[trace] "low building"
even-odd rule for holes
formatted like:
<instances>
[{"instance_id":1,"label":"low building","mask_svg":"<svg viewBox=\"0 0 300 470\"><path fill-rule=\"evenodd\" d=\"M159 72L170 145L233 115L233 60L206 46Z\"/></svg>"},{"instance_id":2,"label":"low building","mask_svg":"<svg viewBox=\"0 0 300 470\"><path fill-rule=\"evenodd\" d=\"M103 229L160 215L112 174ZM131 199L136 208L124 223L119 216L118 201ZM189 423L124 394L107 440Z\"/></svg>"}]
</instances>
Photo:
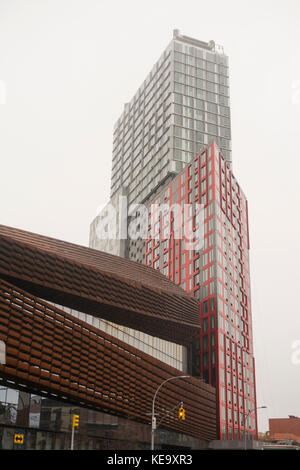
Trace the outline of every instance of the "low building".
<instances>
[{"instance_id":1,"label":"low building","mask_svg":"<svg viewBox=\"0 0 300 470\"><path fill-rule=\"evenodd\" d=\"M277 441L292 441L300 444L300 418L293 415L289 415L288 418L273 418L269 419L269 439Z\"/></svg>"}]
</instances>

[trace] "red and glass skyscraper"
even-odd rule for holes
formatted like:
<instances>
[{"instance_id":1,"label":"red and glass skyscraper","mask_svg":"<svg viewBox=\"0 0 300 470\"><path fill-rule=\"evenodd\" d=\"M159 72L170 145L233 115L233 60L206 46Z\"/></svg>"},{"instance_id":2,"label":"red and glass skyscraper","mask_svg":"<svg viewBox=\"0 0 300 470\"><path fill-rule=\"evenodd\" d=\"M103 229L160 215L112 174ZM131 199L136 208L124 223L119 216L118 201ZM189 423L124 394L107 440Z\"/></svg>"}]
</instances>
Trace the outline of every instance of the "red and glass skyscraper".
<instances>
[{"instance_id":1,"label":"red and glass skyscraper","mask_svg":"<svg viewBox=\"0 0 300 470\"><path fill-rule=\"evenodd\" d=\"M217 145L213 143L204 150L152 200L149 206L148 234L145 245L145 263L149 266L159 269L168 277L199 300L199 313L201 321L201 328L198 336L194 339L190 354L190 372L196 376L201 376L209 383L215 386L217 391L218 431L220 439L243 439L245 428L247 439L255 439L257 435L255 376L255 367L253 349L249 263L249 235L247 199L231 170L229 164L223 157ZM160 209L161 205L170 207L179 206L183 209L188 203L189 209L187 218L182 218L180 223L188 223L194 233L200 230L199 224L203 223L202 230L203 241L201 249L187 249L187 237L176 237L175 231L178 227L175 212L171 210L166 218ZM202 211L201 222L199 216L199 206Z\"/></svg>"}]
</instances>

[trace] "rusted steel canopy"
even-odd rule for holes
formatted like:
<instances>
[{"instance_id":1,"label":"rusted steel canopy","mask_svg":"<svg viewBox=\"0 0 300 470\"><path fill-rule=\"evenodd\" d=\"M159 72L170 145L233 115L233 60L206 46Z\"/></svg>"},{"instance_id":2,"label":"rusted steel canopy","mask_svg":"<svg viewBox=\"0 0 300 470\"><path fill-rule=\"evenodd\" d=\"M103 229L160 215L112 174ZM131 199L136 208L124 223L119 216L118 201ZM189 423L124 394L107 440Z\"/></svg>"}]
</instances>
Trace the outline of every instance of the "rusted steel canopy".
<instances>
[{"instance_id":1,"label":"rusted steel canopy","mask_svg":"<svg viewBox=\"0 0 300 470\"><path fill-rule=\"evenodd\" d=\"M81 406L99 410L149 424L153 395L158 386L169 377L182 375L182 371L175 369L61 310L9 283L0 279L0 339L6 343L6 365L0 365L0 379L7 383L13 382L24 390L62 400ZM213 387L196 378L190 377L166 383L157 396L156 411L161 416L183 401L186 412L186 418L184 422L178 420L176 412L168 414L162 425L169 429L207 440L216 439L216 395Z\"/></svg>"},{"instance_id":2,"label":"rusted steel canopy","mask_svg":"<svg viewBox=\"0 0 300 470\"><path fill-rule=\"evenodd\" d=\"M200 329L198 301L156 270L135 262L102 252L81 246L20 230L0 225L0 277L43 299L129 327L139 330L148 334L180 344L187 344Z\"/></svg>"}]
</instances>

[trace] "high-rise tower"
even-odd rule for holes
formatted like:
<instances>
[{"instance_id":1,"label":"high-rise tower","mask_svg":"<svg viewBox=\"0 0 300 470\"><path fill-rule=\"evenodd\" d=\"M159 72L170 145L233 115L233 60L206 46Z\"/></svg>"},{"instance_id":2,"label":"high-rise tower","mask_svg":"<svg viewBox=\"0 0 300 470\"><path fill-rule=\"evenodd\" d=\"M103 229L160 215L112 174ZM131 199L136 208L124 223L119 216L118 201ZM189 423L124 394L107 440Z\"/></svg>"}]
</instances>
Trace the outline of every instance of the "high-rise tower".
<instances>
[{"instance_id":1,"label":"high-rise tower","mask_svg":"<svg viewBox=\"0 0 300 470\"><path fill-rule=\"evenodd\" d=\"M114 127L113 140L113 155L111 181L111 203L118 208L119 195L126 195L128 204L139 204L151 199L163 184L169 181L177 174L207 145L213 142L217 143L225 158L231 166L231 142L229 92L229 78L228 59L221 46L217 46L214 41L206 42L182 35L174 29L173 38L130 102L125 104L123 112ZM122 240L120 244L101 239L97 235L97 229L102 218L96 217L91 225L89 246L143 262L144 248L132 249Z\"/></svg>"},{"instance_id":2,"label":"high-rise tower","mask_svg":"<svg viewBox=\"0 0 300 470\"><path fill-rule=\"evenodd\" d=\"M251 300L249 264L249 237L247 200L239 184L217 146L214 142L198 156L177 176L162 188L161 192L148 204L148 235L146 241L145 261L147 265L156 268L199 300L201 325L200 334L195 338L190 356L189 370L196 376L201 376L209 383L215 386L217 391L218 432L221 439L243 439L246 431L247 438L255 439L257 435L256 410L255 369L253 350ZM190 237L184 237L183 225L188 226L195 239L199 238L199 245L192 249ZM184 215L184 206L189 208ZM175 233L181 230L181 236Z\"/></svg>"},{"instance_id":3,"label":"high-rise tower","mask_svg":"<svg viewBox=\"0 0 300 470\"><path fill-rule=\"evenodd\" d=\"M128 201L141 203L145 201L154 190L171 175L178 172L198 154L203 147L213 141L217 142L225 158L231 163L229 87L228 59L222 48L211 41L207 43L185 36L180 35L178 30L174 30L172 40L152 69L130 102L125 104L124 111L115 125L113 137L113 155L111 185L111 197L122 187L128 188Z\"/></svg>"}]
</instances>

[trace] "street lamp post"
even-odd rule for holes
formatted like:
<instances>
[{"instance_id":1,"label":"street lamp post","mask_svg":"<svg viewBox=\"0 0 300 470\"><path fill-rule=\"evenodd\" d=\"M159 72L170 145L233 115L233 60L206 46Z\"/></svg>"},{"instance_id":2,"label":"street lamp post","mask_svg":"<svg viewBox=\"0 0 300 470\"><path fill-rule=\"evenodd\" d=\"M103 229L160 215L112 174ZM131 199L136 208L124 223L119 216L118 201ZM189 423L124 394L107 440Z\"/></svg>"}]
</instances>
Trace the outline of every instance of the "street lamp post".
<instances>
[{"instance_id":1,"label":"street lamp post","mask_svg":"<svg viewBox=\"0 0 300 470\"><path fill-rule=\"evenodd\" d=\"M249 411L244 416L244 450L248 449L247 448L246 443L246 419L248 419L248 418L252 412L256 410L261 409L267 408L267 406L262 406L255 408Z\"/></svg>"},{"instance_id":2,"label":"street lamp post","mask_svg":"<svg viewBox=\"0 0 300 470\"><path fill-rule=\"evenodd\" d=\"M155 403L156 397L159 391L164 384L169 381L182 378L187 378L190 376L186 375L181 375L183 376L177 376L171 377L163 381L158 387L155 392L152 403L151 423L151 450L154 450L154 441L156 425L155 410Z\"/></svg>"}]
</instances>

